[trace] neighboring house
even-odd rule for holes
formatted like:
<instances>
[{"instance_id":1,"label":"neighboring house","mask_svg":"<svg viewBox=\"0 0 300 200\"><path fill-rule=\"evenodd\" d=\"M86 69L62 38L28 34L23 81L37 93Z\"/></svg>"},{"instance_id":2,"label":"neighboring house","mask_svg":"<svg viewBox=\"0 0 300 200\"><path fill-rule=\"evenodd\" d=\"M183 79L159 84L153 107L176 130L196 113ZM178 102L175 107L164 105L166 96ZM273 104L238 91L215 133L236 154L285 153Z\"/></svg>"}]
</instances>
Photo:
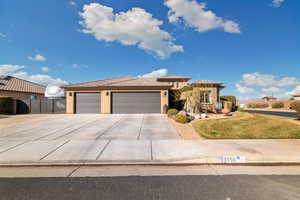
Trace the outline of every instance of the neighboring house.
<instances>
[{"instance_id":1,"label":"neighboring house","mask_svg":"<svg viewBox=\"0 0 300 200\"><path fill-rule=\"evenodd\" d=\"M66 97L67 105L67 113L71 114L76 113L101 113L105 114L116 113L164 113L164 106L168 106L169 102L169 94L170 90L176 90L188 85L189 77L179 76L164 76L159 78L123 77L100 80L62 86L67 93ZM219 84L205 83L198 82L197 84L209 85L211 88L205 88L205 91L211 91L205 100L212 105L216 102L219 97Z\"/></svg>"},{"instance_id":2,"label":"neighboring house","mask_svg":"<svg viewBox=\"0 0 300 200\"><path fill-rule=\"evenodd\" d=\"M277 100L277 98L273 96L265 96L267 97L263 97L262 100L267 101L265 102L273 101Z\"/></svg>"},{"instance_id":3,"label":"neighboring house","mask_svg":"<svg viewBox=\"0 0 300 200\"><path fill-rule=\"evenodd\" d=\"M300 94L296 95L293 95L294 100L300 100Z\"/></svg>"},{"instance_id":4,"label":"neighboring house","mask_svg":"<svg viewBox=\"0 0 300 200\"><path fill-rule=\"evenodd\" d=\"M15 99L29 99L31 98L42 99L44 98L44 94L46 87L35 83L20 79L12 76L0 75L0 96L9 96L14 98Z\"/></svg>"}]
</instances>

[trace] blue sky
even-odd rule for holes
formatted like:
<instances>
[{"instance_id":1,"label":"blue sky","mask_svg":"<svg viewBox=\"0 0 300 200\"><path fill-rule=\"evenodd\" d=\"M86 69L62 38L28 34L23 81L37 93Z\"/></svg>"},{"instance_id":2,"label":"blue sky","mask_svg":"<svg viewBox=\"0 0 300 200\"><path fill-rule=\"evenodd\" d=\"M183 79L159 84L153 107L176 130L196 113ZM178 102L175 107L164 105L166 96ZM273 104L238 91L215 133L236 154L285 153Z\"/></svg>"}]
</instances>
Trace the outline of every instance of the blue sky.
<instances>
[{"instance_id":1,"label":"blue sky","mask_svg":"<svg viewBox=\"0 0 300 200\"><path fill-rule=\"evenodd\" d=\"M150 1L134 0L100 0L96 1L84 0L45 0L41 1L31 0L22 1L12 0L0 0L0 73L13 75L36 82L44 84L80 82L127 75L132 76L145 75L150 76L170 74L191 76L195 80L211 80L224 82L227 87L223 90L223 94L233 94L243 98L256 98L273 94L281 98L287 98L293 93L300 93L300 67L299 63L300 53L300 2L291 0L228 0L224 1L216 0L154 0Z\"/></svg>"}]
</instances>

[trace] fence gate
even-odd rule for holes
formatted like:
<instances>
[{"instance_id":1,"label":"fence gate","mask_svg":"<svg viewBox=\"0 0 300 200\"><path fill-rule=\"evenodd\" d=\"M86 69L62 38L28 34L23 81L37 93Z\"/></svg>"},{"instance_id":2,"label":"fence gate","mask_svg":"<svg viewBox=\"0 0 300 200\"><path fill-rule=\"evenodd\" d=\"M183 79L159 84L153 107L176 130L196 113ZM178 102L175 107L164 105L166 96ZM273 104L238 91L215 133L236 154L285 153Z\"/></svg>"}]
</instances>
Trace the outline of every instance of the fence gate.
<instances>
[{"instance_id":1,"label":"fence gate","mask_svg":"<svg viewBox=\"0 0 300 200\"><path fill-rule=\"evenodd\" d=\"M17 100L17 114L62 114L66 113L66 100L64 99L46 99L38 100L24 99L21 99Z\"/></svg>"}]
</instances>

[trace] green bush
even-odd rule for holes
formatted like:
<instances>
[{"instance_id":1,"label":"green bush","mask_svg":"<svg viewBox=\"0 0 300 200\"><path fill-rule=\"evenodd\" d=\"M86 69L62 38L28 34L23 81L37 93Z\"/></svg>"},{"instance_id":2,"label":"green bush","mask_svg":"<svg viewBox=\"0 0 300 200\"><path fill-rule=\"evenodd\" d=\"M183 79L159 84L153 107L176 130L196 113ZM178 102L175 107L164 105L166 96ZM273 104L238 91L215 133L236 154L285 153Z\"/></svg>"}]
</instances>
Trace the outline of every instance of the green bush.
<instances>
[{"instance_id":1,"label":"green bush","mask_svg":"<svg viewBox=\"0 0 300 200\"><path fill-rule=\"evenodd\" d=\"M296 110L298 114L297 115L298 119L300 119L300 101L295 101L291 103L291 109L295 110L295 112Z\"/></svg>"},{"instance_id":2,"label":"green bush","mask_svg":"<svg viewBox=\"0 0 300 200\"><path fill-rule=\"evenodd\" d=\"M237 100L235 96L227 95L226 96L222 96L220 97L222 101L228 101L232 103L232 110L230 111L236 111L237 109Z\"/></svg>"},{"instance_id":3,"label":"green bush","mask_svg":"<svg viewBox=\"0 0 300 200\"><path fill-rule=\"evenodd\" d=\"M178 114L178 110L176 109L169 109L167 113L167 114L169 117L174 116Z\"/></svg>"},{"instance_id":4,"label":"green bush","mask_svg":"<svg viewBox=\"0 0 300 200\"><path fill-rule=\"evenodd\" d=\"M13 98L11 97L0 97L0 114L12 114L13 112Z\"/></svg>"},{"instance_id":5,"label":"green bush","mask_svg":"<svg viewBox=\"0 0 300 200\"><path fill-rule=\"evenodd\" d=\"M188 120L186 116L181 114L177 114L175 120L176 122L186 124L184 123L188 123Z\"/></svg>"},{"instance_id":6,"label":"green bush","mask_svg":"<svg viewBox=\"0 0 300 200\"><path fill-rule=\"evenodd\" d=\"M229 101L225 101L223 102L224 106L224 109L227 109L228 112L231 112L233 109L233 103Z\"/></svg>"},{"instance_id":7,"label":"green bush","mask_svg":"<svg viewBox=\"0 0 300 200\"><path fill-rule=\"evenodd\" d=\"M243 108L239 107L238 107L237 111L240 112L245 112L245 110Z\"/></svg>"},{"instance_id":8,"label":"green bush","mask_svg":"<svg viewBox=\"0 0 300 200\"><path fill-rule=\"evenodd\" d=\"M276 101L272 103L272 108L284 108L284 103L281 101Z\"/></svg>"},{"instance_id":9,"label":"green bush","mask_svg":"<svg viewBox=\"0 0 300 200\"><path fill-rule=\"evenodd\" d=\"M167 113L167 112L169 108L169 106L165 104L163 107L163 113Z\"/></svg>"}]
</instances>

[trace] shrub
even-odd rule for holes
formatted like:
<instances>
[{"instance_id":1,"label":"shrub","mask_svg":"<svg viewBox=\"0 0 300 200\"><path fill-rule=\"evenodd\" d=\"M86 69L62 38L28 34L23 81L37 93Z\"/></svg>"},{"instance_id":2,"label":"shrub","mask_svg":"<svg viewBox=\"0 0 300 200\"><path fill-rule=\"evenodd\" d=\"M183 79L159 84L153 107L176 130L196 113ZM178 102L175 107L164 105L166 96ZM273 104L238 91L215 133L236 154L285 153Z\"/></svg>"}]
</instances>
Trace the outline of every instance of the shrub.
<instances>
[{"instance_id":1,"label":"shrub","mask_svg":"<svg viewBox=\"0 0 300 200\"><path fill-rule=\"evenodd\" d=\"M252 102L246 105L248 106L246 107L251 108L268 108L269 106L269 104L264 102Z\"/></svg>"},{"instance_id":2,"label":"shrub","mask_svg":"<svg viewBox=\"0 0 300 200\"><path fill-rule=\"evenodd\" d=\"M167 114L169 117L174 116L178 114L178 110L176 109L169 109L167 113Z\"/></svg>"},{"instance_id":3,"label":"shrub","mask_svg":"<svg viewBox=\"0 0 300 200\"><path fill-rule=\"evenodd\" d=\"M245 111L242 107L238 107L237 111L240 112L245 112Z\"/></svg>"},{"instance_id":4,"label":"shrub","mask_svg":"<svg viewBox=\"0 0 300 200\"><path fill-rule=\"evenodd\" d=\"M272 108L284 108L284 103L281 101L277 101L272 103Z\"/></svg>"},{"instance_id":5,"label":"shrub","mask_svg":"<svg viewBox=\"0 0 300 200\"><path fill-rule=\"evenodd\" d=\"M187 117L186 116L181 114L177 114L175 120L175 121L179 123L183 123L183 124L188 122Z\"/></svg>"},{"instance_id":6,"label":"shrub","mask_svg":"<svg viewBox=\"0 0 300 200\"><path fill-rule=\"evenodd\" d=\"M235 96L227 95L226 96L222 96L220 97L222 101L228 101L232 103L232 110L230 111L236 111L237 109L237 100Z\"/></svg>"},{"instance_id":7,"label":"shrub","mask_svg":"<svg viewBox=\"0 0 300 200\"><path fill-rule=\"evenodd\" d=\"M225 111L230 113L232 111L233 103L229 101L225 101L223 102L224 106L224 110L227 110Z\"/></svg>"},{"instance_id":8,"label":"shrub","mask_svg":"<svg viewBox=\"0 0 300 200\"><path fill-rule=\"evenodd\" d=\"M163 107L163 113L167 113L167 112L169 108L169 106L165 104Z\"/></svg>"},{"instance_id":9,"label":"shrub","mask_svg":"<svg viewBox=\"0 0 300 200\"><path fill-rule=\"evenodd\" d=\"M300 119L300 101L295 101L291 103L291 109L295 110L295 112L296 110L298 114L297 115L298 119Z\"/></svg>"},{"instance_id":10,"label":"shrub","mask_svg":"<svg viewBox=\"0 0 300 200\"><path fill-rule=\"evenodd\" d=\"M13 98L11 97L0 97L0 114L12 114L13 112Z\"/></svg>"}]
</instances>

